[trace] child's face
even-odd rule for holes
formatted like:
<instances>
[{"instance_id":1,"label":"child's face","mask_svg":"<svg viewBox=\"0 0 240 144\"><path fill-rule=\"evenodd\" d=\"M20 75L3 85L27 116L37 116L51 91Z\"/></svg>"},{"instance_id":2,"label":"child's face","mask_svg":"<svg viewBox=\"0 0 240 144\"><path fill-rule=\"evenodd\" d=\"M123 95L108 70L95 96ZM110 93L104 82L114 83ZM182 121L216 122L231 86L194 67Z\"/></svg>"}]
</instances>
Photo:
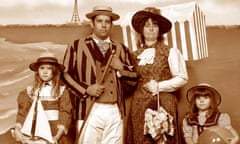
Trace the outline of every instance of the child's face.
<instances>
[{"instance_id":1,"label":"child's face","mask_svg":"<svg viewBox=\"0 0 240 144\"><path fill-rule=\"evenodd\" d=\"M38 72L41 79L45 82L52 80L53 76L52 66L53 67L51 64L41 64L38 69Z\"/></svg>"},{"instance_id":2,"label":"child's face","mask_svg":"<svg viewBox=\"0 0 240 144\"><path fill-rule=\"evenodd\" d=\"M196 99L196 105L199 110L199 111L203 111L208 109L210 106L211 101L210 96L206 95L207 96L197 96Z\"/></svg>"}]
</instances>

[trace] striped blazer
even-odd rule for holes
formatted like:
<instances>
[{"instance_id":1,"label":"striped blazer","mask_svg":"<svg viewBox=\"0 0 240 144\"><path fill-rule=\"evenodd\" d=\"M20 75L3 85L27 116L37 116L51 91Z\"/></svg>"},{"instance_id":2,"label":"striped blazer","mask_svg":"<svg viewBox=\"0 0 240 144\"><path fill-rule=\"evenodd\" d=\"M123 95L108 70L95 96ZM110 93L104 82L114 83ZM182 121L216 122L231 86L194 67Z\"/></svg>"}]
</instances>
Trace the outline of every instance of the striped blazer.
<instances>
[{"instance_id":1,"label":"striped blazer","mask_svg":"<svg viewBox=\"0 0 240 144\"><path fill-rule=\"evenodd\" d=\"M84 119L87 114L89 113L90 109L89 105L94 99L91 97L85 97L87 87L92 84L96 83L98 78L97 79L96 61L101 62L101 64L106 65L107 61L111 54L111 49L107 52L104 59L101 53L91 36L75 40L70 44L66 50L64 57L64 62L65 70L63 74L63 78L66 83L75 94L75 95L81 99L80 101L82 106L79 111L78 115L78 119ZM121 73L122 75L121 79L123 79L131 86L136 85L137 81L137 76L135 72L134 68L131 67L131 60L129 50L122 44L113 40L110 46L112 50L115 50L115 55L119 57L121 61L125 64L124 71ZM118 95L120 96L122 101L120 102L124 109L123 87L121 87L120 82L117 82L119 87L119 91Z\"/></svg>"}]
</instances>

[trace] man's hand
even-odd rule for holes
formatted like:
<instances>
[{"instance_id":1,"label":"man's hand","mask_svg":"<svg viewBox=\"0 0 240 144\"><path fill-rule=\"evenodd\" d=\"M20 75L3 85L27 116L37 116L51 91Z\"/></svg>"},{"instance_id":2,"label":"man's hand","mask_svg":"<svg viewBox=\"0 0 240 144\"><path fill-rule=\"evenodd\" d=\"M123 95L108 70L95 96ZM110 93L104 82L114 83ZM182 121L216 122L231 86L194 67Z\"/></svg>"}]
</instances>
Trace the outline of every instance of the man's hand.
<instances>
[{"instance_id":1,"label":"man's hand","mask_svg":"<svg viewBox=\"0 0 240 144\"><path fill-rule=\"evenodd\" d=\"M116 70L123 70L124 66L124 65L117 56L114 55L112 58L112 60L110 64L111 67Z\"/></svg>"},{"instance_id":2,"label":"man's hand","mask_svg":"<svg viewBox=\"0 0 240 144\"><path fill-rule=\"evenodd\" d=\"M99 97L104 91L104 89L105 89L103 85L98 84L94 84L92 85L91 85L87 88L86 93L91 96Z\"/></svg>"}]
</instances>

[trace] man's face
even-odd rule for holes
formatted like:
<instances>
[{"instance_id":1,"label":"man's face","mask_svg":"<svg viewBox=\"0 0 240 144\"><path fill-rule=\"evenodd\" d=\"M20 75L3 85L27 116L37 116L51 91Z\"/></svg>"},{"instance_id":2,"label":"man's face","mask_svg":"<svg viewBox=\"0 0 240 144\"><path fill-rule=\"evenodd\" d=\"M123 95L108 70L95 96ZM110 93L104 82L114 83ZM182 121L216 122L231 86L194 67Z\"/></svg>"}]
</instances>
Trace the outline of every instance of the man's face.
<instances>
[{"instance_id":1,"label":"man's face","mask_svg":"<svg viewBox=\"0 0 240 144\"><path fill-rule=\"evenodd\" d=\"M101 39L105 39L109 36L111 29L112 25L112 21L110 16L103 15L99 15L95 17L92 24L93 24L93 32L97 37Z\"/></svg>"}]
</instances>

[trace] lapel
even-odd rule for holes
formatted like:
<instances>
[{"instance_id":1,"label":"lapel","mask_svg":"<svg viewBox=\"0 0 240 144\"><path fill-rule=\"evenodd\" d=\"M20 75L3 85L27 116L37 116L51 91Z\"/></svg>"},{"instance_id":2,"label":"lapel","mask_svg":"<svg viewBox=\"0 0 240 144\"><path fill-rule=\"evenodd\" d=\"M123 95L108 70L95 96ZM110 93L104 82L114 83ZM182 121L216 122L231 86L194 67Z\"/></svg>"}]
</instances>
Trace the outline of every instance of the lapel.
<instances>
[{"instance_id":1,"label":"lapel","mask_svg":"<svg viewBox=\"0 0 240 144\"><path fill-rule=\"evenodd\" d=\"M106 65L107 62L112 52L112 50L116 50L116 44L112 41L110 45L110 49L107 52L105 56L105 58L99 49L95 41L90 37L89 40L90 41L88 45L87 43L88 50L89 49L91 54L94 59L94 60L99 61L102 65Z\"/></svg>"}]
</instances>

